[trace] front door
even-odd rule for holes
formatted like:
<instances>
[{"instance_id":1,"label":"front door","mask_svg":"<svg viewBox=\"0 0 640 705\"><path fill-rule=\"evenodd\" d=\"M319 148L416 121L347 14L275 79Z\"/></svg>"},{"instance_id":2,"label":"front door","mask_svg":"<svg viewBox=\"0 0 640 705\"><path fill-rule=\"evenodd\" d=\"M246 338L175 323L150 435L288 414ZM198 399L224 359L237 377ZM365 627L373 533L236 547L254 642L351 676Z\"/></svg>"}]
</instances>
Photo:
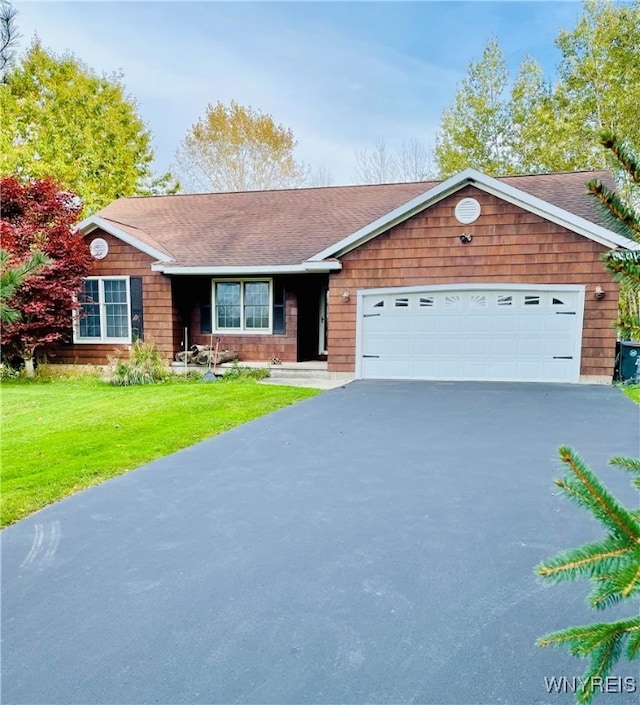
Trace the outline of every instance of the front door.
<instances>
[{"instance_id":1,"label":"front door","mask_svg":"<svg viewBox=\"0 0 640 705\"><path fill-rule=\"evenodd\" d=\"M325 278L309 279L297 285L297 333L298 361L318 360L325 351L326 341L326 297L327 283Z\"/></svg>"},{"instance_id":2,"label":"front door","mask_svg":"<svg viewBox=\"0 0 640 705\"><path fill-rule=\"evenodd\" d=\"M318 354L320 358L327 358L327 336L328 296L328 290L326 287L322 287L320 292L319 309L319 337Z\"/></svg>"}]
</instances>

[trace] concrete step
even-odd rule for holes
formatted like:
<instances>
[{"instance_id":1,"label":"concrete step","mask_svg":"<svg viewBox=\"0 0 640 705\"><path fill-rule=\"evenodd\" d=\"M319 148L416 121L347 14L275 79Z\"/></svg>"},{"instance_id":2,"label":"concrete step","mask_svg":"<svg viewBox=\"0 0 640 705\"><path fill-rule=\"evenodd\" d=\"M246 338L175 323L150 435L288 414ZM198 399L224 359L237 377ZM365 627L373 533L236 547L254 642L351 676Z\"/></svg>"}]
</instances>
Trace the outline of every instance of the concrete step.
<instances>
[{"instance_id":1,"label":"concrete step","mask_svg":"<svg viewBox=\"0 0 640 705\"><path fill-rule=\"evenodd\" d=\"M285 362L275 365L269 362L262 362L240 361L237 366L258 369L269 369L270 377L259 382L266 384L289 386L295 386L322 389L329 389L341 386L351 381L354 377L350 374L329 372L327 368L327 363L322 361L294 362ZM216 375L223 375L234 367L233 363L224 363L216 367ZM193 365L187 365L187 371L195 370L204 375L207 370L207 366ZM184 363L174 362L171 366L174 372L181 373L185 368Z\"/></svg>"},{"instance_id":2,"label":"concrete step","mask_svg":"<svg viewBox=\"0 0 640 705\"><path fill-rule=\"evenodd\" d=\"M308 375L304 376L284 375L273 376L259 381L262 384L285 386L293 386L326 390L342 386L352 381L352 377L348 376L343 376L340 378L330 377L328 374L324 376L317 375L313 376Z\"/></svg>"},{"instance_id":3,"label":"concrete step","mask_svg":"<svg viewBox=\"0 0 640 705\"><path fill-rule=\"evenodd\" d=\"M274 365L268 368L272 378L294 377L301 378L312 378L316 377L320 378L329 376L331 374L325 369L302 368Z\"/></svg>"}]
</instances>

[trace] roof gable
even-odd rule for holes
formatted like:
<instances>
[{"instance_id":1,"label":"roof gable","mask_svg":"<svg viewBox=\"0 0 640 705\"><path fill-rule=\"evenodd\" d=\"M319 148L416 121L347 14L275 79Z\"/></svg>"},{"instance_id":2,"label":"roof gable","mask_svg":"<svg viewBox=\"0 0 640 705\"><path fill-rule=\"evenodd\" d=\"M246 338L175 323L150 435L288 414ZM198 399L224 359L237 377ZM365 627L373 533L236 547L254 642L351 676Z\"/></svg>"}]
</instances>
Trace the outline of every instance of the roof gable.
<instances>
[{"instance_id":1,"label":"roof gable","mask_svg":"<svg viewBox=\"0 0 640 705\"><path fill-rule=\"evenodd\" d=\"M96 215L88 217L79 223L76 227L86 235L90 234L93 230L99 229L113 236L147 254L159 261L166 262L172 262L174 259L169 252L144 231L139 228L123 223L116 223Z\"/></svg>"},{"instance_id":2,"label":"roof gable","mask_svg":"<svg viewBox=\"0 0 640 705\"><path fill-rule=\"evenodd\" d=\"M474 169L469 168L453 176L437 185L331 246L313 255L311 261L322 260L328 257L339 257L356 248L460 190L470 185L520 207L610 248L640 249L640 244L630 240L594 222L540 198L510 184L504 179L500 180L486 175Z\"/></svg>"}]
</instances>

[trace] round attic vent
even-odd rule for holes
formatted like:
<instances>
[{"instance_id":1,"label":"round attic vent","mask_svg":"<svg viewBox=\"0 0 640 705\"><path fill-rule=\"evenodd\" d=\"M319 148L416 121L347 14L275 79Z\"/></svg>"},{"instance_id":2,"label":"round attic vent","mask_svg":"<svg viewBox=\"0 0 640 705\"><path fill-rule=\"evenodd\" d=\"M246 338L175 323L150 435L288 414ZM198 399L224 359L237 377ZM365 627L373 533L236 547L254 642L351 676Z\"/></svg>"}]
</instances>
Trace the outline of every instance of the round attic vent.
<instances>
[{"instance_id":1,"label":"round attic vent","mask_svg":"<svg viewBox=\"0 0 640 705\"><path fill-rule=\"evenodd\" d=\"M481 207L479 202L473 198L462 198L457 204L455 208L455 216L458 221L463 224L469 224L474 222L481 215Z\"/></svg>"},{"instance_id":2,"label":"round attic vent","mask_svg":"<svg viewBox=\"0 0 640 705\"><path fill-rule=\"evenodd\" d=\"M96 238L91 241L90 246L90 252L93 257L98 260L104 259L108 255L109 247L107 241L102 238Z\"/></svg>"}]
</instances>

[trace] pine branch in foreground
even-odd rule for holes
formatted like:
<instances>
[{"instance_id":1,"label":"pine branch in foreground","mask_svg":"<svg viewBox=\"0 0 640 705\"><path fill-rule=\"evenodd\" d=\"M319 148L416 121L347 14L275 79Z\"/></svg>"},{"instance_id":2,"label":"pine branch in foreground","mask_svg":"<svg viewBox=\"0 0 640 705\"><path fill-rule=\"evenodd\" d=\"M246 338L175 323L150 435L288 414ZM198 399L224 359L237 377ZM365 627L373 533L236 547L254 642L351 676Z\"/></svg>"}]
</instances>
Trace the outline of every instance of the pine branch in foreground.
<instances>
[{"instance_id":1,"label":"pine branch in foreground","mask_svg":"<svg viewBox=\"0 0 640 705\"><path fill-rule=\"evenodd\" d=\"M600 136L600 141L603 147L611 151L627 172L634 183L640 184L640 163L633 152L619 139L615 133L610 130L604 130Z\"/></svg>"},{"instance_id":2,"label":"pine branch in foreground","mask_svg":"<svg viewBox=\"0 0 640 705\"><path fill-rule=\"evenodd\" d=\"M640 513L624 508L606 488L578 454L568 447L560 447L559 452L561 461L569 472L555 483L568 499L587 510L604 526L608 533L605 539L561 552L535 567L536 572L541 579L554 584L586 578L591 581L593 588L586 601L593 608L603 610L621 601L637 598L640 593ZM539 647L554 646L567 648L572 655L589 660L589 665L582 678L584 684L576 695L578 703L590 703L599 690L598 684L609 675L615 664L625 655L631 661L640 657L640 616L611 622L571 627L544 635L536 642ZM609 463L628 471L633 475L633 485L640 491L640 459L615 457Z\"/></svg>"},{"instance_id":3,"label":"pine branch in foreground","mask_svg":"<svg viewBox=\"0 0 640 705\"><path fill-rule=\"evenodd\" d=\"M629 205L614 191L605 186L601 181L593 179L587 182L586 186L588 193L598 199L605 209L605 216L612 229L620 231L623 235L635 240L640 240L640 219L636 211Z\"/></svg>"}]
</instances>

